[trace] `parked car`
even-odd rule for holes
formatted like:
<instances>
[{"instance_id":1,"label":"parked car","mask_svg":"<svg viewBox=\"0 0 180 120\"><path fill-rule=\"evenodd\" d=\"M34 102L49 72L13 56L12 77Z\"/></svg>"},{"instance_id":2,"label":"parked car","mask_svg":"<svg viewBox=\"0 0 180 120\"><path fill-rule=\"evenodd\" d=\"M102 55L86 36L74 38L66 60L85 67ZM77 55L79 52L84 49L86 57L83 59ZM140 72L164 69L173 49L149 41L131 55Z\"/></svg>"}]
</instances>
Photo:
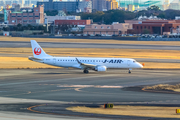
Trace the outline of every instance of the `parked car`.
<instances>
[{"instance_id":1,"label":"parked car","mask_svg":"<svg viewBox=\"0 0 180 120\"><path fill-rule=\"evenodd\" d=\"M69 36L75 36L73 34L69 34Z\"/></svg>"},{"instance_id":2,"label":"parked car","mask_svg":"<svg viewBox=\"0 0 180 120\"><path fill-rule=\"evenodd\" d=\"M102 36L100 34L96 34L95 36Z\"/></svg>"},{"instance_id":3,"label":"parked car","mask_svg":"<svg viewBox=\"0 0 180 120\"><path fill-rule=\"evenodd\" d=\"M76 36L83 36L80 34L76 34Z\"/></svg>"},{"instance_id":4,"label":"parked car","mask_svg":"<svg viewBox=\"0 0 180 120\"><path fill-rule=\"evenodd\" d=\"M94 34L90 34L90 36L96 36Z\"/></svg>"},{"instance_id":5,"label":"parked car","mask_svg":"<svg viewBox=\"0 0 180 120\"><path fill-rule=\"evenodd\" d=\"M111 36L116 37L119 35L114 34Z\"/></svg>"},{"instance_id":6,"label":"parked car","mask_svg":"<svg viewBox=\"0 0 180 120\"><path fill-rule=\"evenodd\" d=\"M127 35L123 34L120 36L124 37Z\"/></svg>"},{"instance_id":7,"label":"parked car","mask_svg":"<svg viewBox=\"0 0 180 120\"><path fill-rule=\"evenodd\" d=\"M88 36L88 34L83 34L83 36Z\"/></svg>"}]
</instances>

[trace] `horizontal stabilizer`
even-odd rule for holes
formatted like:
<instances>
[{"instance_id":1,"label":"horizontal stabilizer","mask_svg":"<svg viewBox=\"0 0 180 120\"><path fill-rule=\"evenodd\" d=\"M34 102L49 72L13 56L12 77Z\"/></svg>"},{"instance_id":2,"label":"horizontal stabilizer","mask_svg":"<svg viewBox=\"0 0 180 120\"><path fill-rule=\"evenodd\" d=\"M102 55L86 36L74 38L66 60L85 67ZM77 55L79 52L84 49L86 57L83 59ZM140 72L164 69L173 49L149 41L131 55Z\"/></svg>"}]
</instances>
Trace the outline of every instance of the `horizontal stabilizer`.
<instances>
[{"instance_id":1,"label":"horizontal stabilizer","mask_svg":"<svg viewBox=\"0 0 180 120\"><path fill-rule=\"evenodd\" d=\"M29 57L29 60L36 61L42 61L42 59L40 59L33 57Z\"/></svg>"}]
</instances>

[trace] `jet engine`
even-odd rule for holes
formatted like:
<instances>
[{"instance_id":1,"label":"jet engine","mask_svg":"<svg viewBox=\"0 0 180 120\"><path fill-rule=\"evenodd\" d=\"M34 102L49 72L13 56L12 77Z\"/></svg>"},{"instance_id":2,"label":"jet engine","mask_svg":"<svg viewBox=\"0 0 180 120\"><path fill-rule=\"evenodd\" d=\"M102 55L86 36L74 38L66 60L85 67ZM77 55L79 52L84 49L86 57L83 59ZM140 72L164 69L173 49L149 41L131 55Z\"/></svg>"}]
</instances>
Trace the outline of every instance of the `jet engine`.
<instances>
[{"instance_id":1,"label":"jet engine","mask_svg":"<svg viewBox=\"0 0 180 120\"><path fill-rule=\"evenodd\" d=\"M105 66L96 66L95 69L95 71L103 72L107 70L107 67Z\"/></svg>"}]
</instances>

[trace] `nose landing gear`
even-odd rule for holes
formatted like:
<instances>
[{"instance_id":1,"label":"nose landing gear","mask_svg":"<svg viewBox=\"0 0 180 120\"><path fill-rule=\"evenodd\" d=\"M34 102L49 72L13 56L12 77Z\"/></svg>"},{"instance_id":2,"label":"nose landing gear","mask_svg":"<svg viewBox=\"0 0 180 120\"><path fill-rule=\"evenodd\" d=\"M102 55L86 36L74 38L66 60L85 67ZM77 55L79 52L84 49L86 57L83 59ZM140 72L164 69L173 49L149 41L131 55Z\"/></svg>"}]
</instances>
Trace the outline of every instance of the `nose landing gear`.
<instances>
[{"instance_id":1,"label":"nose landing gear","mask_svg":"<svg viewBox=\"0 0 180 120\"><path fill-rule=\"evenodd\" d=\"M133 69L129 69L129 72L127 73L131 74L131 70Z\"/></svg>"}]
</instances>

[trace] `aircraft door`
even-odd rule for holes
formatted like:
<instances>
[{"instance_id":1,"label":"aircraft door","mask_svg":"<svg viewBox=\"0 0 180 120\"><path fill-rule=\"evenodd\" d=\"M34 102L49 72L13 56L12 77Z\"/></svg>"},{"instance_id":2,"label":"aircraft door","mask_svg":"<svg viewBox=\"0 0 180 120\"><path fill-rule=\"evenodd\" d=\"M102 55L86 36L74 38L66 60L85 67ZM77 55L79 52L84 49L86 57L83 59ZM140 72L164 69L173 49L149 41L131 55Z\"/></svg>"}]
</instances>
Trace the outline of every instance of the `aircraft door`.
<instances>
[{"instance_id":1,"label":"aircraft door","mask_svg":"<svg viewBox=\"0 0 180 120\"><path fill-rule=\"evenodd\" d=\"M132 61L128 60L127 61L127 65L130 66L130 62Z\"/></svg>"},{"instance_id":2,"label":"aircraft door","mask_svg":"<svg viewBox=\"0 0 180 120\"><path fill-rule=\"evenodd\" d=\"M53 59L53 64L56 64L56 58Z\"/></svg>"}]
</instances>

